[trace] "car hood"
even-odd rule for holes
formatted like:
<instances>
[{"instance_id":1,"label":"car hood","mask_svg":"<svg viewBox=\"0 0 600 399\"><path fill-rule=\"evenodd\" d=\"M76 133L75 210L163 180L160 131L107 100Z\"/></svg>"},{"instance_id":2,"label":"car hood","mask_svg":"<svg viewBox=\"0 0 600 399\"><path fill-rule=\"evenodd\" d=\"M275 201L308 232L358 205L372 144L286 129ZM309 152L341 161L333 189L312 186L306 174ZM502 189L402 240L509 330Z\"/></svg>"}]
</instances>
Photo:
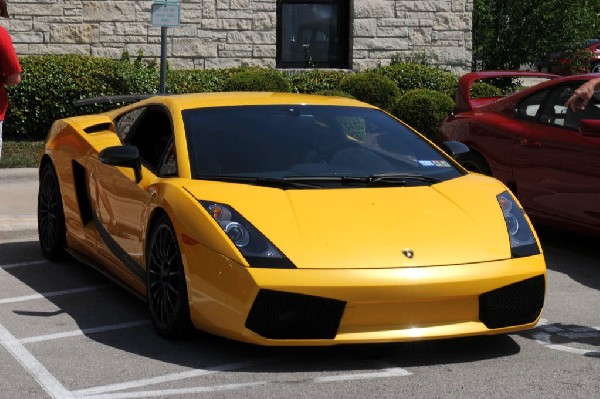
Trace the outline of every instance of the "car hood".
<instances>
[{"instance_id":1,"label":"car hood","mask_svg":"<svg viewBox=\"0 0 600 399\"><path fill-rule=\"evenodd\" d=\"M195 181L185 187L197 199L224 203L234 208L260 231L299 268L325 269L338 268L392 268L460 264L489 261L510 258L511 254L506 226L496 196L507 189L497 180L479 175L469 174L464 176L430 186L369 188L286 190L274 188L221 182Z\"/></svg>"}]
</instances>

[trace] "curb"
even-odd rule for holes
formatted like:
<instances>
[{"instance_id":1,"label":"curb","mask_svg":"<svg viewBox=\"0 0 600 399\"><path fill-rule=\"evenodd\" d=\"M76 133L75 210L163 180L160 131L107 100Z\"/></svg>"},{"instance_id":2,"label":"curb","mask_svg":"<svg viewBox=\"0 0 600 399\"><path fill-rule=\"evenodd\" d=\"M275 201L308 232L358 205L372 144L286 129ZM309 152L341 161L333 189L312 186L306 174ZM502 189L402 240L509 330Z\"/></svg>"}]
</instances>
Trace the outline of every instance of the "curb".
<instances>
[{"instance_id":1,"label":"curb","mask_svg":"<svg viewBox=\"0 0 600 399\"><path fill-rule=\"evenodd\" d=\"M38 179L38 172L37 168L0 168L0 183L22 182L25 181L33 181Z\"/></svg>"},{"instance_id":2,"label":"curb","mask_svg":"<svg viewBox=\"0 0 600 399\"><path fill-rule=\"evenodd\" d=\"M35 188L37 191L38 171L36 168L0 168L0 197L7 195L9 197L2 198L0 201L10 209L2 209L0 212L0 243L5 242L29 240L37 240L38 236L37 229L37 216L34 198L32 201L30 197L23 197L23 191L27 192L31 191Z\"/></svg>"}]
</instances>

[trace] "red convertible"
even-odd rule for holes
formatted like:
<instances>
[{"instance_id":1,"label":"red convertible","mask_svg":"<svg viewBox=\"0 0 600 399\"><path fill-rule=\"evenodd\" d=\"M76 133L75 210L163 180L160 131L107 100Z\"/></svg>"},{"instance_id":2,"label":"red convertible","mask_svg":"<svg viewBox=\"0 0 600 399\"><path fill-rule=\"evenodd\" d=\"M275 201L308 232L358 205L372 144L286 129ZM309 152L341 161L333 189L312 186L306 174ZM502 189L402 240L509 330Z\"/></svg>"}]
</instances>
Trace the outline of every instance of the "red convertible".
<instances>
[{"instance_id":1,"label":"red convertible","mask_svg":"<svg viewBox=\"0 0 600 399\"><path fill-rule=\"evenodd\" d=\"M484 71L465 74L460 78L456 98L455 110L445 119L440 128L441 141L454 140L468 145L470 151L458 157L458 161L468 170L494 176L506 184L517 196L530 217L539 223L590 234L600 235L600 91L591 100L584 111L574 112L565 106L566 101L581 84L600 75L596 74L575 75L564 77L543 73L516 71ZM543 81L506 97L482 98L470 98L472 83L486 79L508 77L530 80L540 77Z\"/></svg>"}]
</instances>

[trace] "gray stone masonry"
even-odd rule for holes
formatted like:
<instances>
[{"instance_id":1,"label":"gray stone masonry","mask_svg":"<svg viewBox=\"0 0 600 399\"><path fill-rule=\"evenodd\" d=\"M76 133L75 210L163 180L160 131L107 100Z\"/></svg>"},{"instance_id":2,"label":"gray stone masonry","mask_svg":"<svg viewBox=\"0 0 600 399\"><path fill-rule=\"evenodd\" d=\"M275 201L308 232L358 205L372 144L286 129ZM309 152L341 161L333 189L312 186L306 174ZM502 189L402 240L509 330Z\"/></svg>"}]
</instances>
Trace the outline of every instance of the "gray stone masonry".
<instances>
[{"instance_id":1,"label":"gray stone masonry","mask_svg":"<svg viewBox=\"0 0 600 399\"><path fill-rule=\"evenodd\" d=\"M60 54L78 54L117 58L126 50L134 57L141 52L144 58L160 58L161 29L150 24L152 0L9 0L11 18L0 22L10 32L18 55ZM418 54L433 56L441 67L459 74L469 70L472 50L472 16L473 0L346 0L352 2L351 54L352 69L357 70L388 64L395 54L405 57ZM173 68L216 68L249 65L275 66L276 46L276 0L181 0L180 26L167 29L169 65Z\"/></svg>"}]
</instances>

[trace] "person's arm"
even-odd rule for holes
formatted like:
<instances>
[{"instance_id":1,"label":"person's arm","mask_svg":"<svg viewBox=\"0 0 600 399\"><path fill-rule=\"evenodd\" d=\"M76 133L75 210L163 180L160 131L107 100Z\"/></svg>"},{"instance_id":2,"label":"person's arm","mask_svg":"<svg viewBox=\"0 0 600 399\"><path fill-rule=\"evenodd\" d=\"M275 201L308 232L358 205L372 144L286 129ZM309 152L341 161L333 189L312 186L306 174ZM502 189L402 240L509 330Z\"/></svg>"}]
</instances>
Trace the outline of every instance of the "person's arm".
<instances>
[{"instance_id":1,"label":"person's arm","mask_svg":"<svg viewBox=\"0 0 600 399\"><path fill-rule=\"evenodd\" d=\"M587 106L588 102L594 94L595 90L600 86L600 78L596 78L588 81L575 90L573 95L569 98L565 104L565 106L569 107L572 111L578 111L583 110Z\"/></svg>"}]
</instances>

